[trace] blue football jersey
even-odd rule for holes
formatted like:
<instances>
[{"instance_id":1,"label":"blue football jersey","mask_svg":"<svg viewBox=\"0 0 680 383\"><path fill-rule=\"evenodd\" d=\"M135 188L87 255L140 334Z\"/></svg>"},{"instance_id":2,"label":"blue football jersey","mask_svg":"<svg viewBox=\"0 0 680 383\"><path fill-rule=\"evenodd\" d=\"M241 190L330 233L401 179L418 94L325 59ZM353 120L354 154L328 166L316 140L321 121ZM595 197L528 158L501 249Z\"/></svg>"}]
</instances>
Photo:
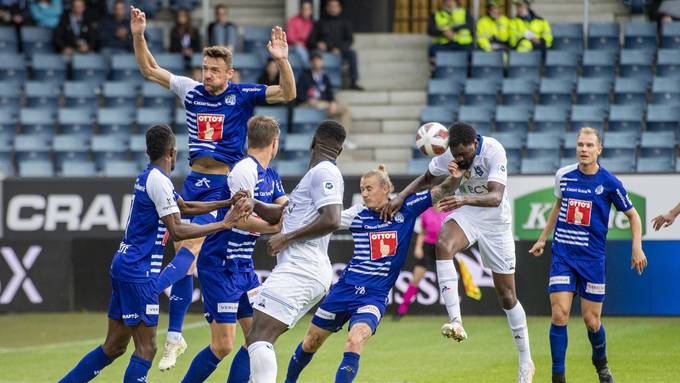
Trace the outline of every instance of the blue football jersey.
<instances>
[{"instance_id":1,"label":"blue football jersey","mask_svg":"<svg viewBox=\"0 0 680 383\"><path fill-rule=\"evenodd\" d=\"M266 86L255 84L243 84L229 83L226 91L219 95L212 96L207 92L202 84L186 77L172 76L170 82L170 87L183 103L186 113L186 120L189 136L189 156L190 162L201 157L208 156L232 166L244 157L247 129L247 122L252 115L255 106L266 102Z\"/></svg>"},{"instance_id":2,"label":"blue football jersey","mask_svg":"<svg viewBox=\"0 0 680 383\"><path fill-rule=\"evenodd\" d=\"M137 178L134 187L134 192L124 238L114 256L111 267L111 276L116 279L129 282L142 282L158 276L161 270L164 248L168 238L167 230L160 218L180 211L176 202L179 197L175 191L170 178L154 165L150 165Z\"/></svg>"},{"instance_id":3,"label":"blue football jersey","mask_svg":"<svg viewBox=\"0 0 680 383\"><path fill-rule=\"evenodd\" d=\"M199 268L222 269L245 271L253 269L252 255L256 241L261 234L248 232L235 228L208 235L202 247L198 262ZM277 172L271 168L264 169L253 156L248 156L236 164L228 176L229 193L232 195L240 190L249 190L255 199L265 203L270 203L285 195L281 180ZM229 209L221 209L218 213L218 220L222 220Z\"/></svg>"},{"instance_id":4,"label":"blue football jersey","mask_svg":"<svg viewBox=\"0 0 680 383\"><path fill-rule=\"evenodd\" d=\"M624 212L634 207L621 182L602 166L595 175L584 175L578 168L578 163L561 168L557 171L555 179L555 196L562 199L560 210L556 224L552 246L553 254L576 258L601 259L605 257L605 242L608 231L609 218L612 203L618 211Z\"/></svg>"},{"instance_id":5,"label":"blue football jersey","mask_svg":"<svg viewBox=\"0 0 680 383\"><path fill-rule=\"evenodd\" d=\"M407 256L416 220L420 214L432 206L432 199L430 191L424 191L410 196L405 199L402 209L396 213L391 221L386 222L380 218L380 213L368 208L361 203L343 211L341 227L350 229L354 242L354 255L340 277L345 283L381 290L386 293L392 288L402 268Z\"/></svg>"}]
</instances>

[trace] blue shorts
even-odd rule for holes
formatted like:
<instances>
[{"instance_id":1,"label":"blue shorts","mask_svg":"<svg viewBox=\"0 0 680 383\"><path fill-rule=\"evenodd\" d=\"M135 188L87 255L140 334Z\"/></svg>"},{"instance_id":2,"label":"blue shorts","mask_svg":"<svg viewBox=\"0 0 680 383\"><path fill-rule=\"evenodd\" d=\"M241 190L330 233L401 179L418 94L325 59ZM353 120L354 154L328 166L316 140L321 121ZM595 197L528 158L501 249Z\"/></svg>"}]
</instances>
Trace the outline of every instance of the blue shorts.
<instances>
[{"instance_id":1,"label":"blue shorts","mask_svg":"<svg viewBox=\"0 0 680 383\"><path fill-rule=\"evenodd\" d=\"M571 291L576 293L584 299L595 302L603 302L605 295L605 259L599 260L570 259L557 255L553 254L549 283L549 292Z\"/></svg>"},{"instance_id":2,"label":"blue shorts","mask_svg":"<svg viewBox=\"0 0 680 383\"><path fill-rule=\"evenodd\" d=\"M259 292L260 286L259 278L253 270L247 271L239 271L203 269L199 268L198 273L199 280L204 302L204 310L206 319L209 323L214 320L218 323L236 323L237 319L240 319L253 316L252 301Z\"/></svg>"},{"instance_id":3,"label":"blue shorts","mask_svg":"<svg viewBox=\"0 0 680 383\"><path fill-rule=\"evenodd\" d=\"M387 294L380 291L371 291L367 288L362 286L357 286L340 281L331 288L328 294L317 310L312 320L313 324L328 331L337 332L349 321L349 329L356 323L366 323L371 329L374 334L385 311L388 300Z\"/></svg>"},{"instance_id":4,"label":"blue shorts","mask_svg":"<svg viewBox=\"0 0 680 383\"><path fill-rule=\"evenodd\" d=\"M158 294L154 291L156 282L152 280L145 282L127 282L111 278L112 288L112 294L108 311L108 317L115 320L122 320L126 326L134 326L142 322L149 327L154 327L158 325L159 307L159 299Z\"/></svg>"},{"instance_id":5,"label":"blue shorts","mask_svg":"<svg viewBox=\"0 0 680 383\"><path fill-rule=\"evenodd\" d=\"M187 176L183 185L181 196L186 201L199 201L204 202L224 200L229 198L227 183L227 175L217 174L208 174L191 171ZM217 212L196 216L187 217L192 223L201 224L211 223L217 221Z\"/></svg>"}]
</instances>

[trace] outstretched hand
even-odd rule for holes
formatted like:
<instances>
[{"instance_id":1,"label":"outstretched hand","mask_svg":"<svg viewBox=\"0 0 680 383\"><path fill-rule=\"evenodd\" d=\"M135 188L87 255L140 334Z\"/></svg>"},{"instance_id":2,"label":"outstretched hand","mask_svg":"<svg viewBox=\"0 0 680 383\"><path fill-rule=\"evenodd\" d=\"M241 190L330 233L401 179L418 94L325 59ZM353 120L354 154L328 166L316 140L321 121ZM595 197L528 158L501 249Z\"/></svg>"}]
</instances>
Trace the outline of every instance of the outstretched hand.
<instances>
[{"instance_id":1,"label":"outstretched hand","mask_svg":"<svg viewBox=\"0 0 680 383\"><path fill-rule=\"evenodd\" d=\"M134 35L141 35L144 33L146 26L146 22L145 13L138 8L131 6L130 9L130 23L131 33Z\"/></svg>"},{"instance_id":2,"label":"outstretched hand","mask_svg":"<svg viewBox=\"0 0 680 383\"><path fill-rule=\"evenodd\" d=\"M288 59L288 47L286 34L281 27L277 26L272 29L271 38L267 45L267 48L270 54L273 59Z\"/></svg>"}]
</instances>

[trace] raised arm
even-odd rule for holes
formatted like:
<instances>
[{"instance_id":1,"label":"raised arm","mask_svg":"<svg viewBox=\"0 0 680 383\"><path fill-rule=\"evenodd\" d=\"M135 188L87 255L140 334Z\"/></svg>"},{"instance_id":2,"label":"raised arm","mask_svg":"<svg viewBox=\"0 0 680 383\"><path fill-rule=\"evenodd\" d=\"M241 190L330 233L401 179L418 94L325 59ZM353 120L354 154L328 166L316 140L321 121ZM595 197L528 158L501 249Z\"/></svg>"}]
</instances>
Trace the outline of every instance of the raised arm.
<instances>
[{"instance_id":1,"label":"raised arm","mask_svg":"<svg viewBox=\"0 0 680 383\"><path fill-rule=\"evenodd\" d=\"M415 179L405 188L390 200L388 204L381 210L381 218L386 221L390 219L396 212L400 210L406 197L429 188L434 184L435 176L428 170L423 174Z\"/></svg>"},{"instance_id":2,"label":"raised arm","mask_svg":"<svg viewBox=\"0 0 680 383\"><path fill-rule=\"evenodd\" d=\"M203 225L182 222L181 218L179 213L170 214L161 218L167 229L174 241L179 241L187 239L203 237L219 231L231 229L236 226L239 221L243 220L251 214L250 210L247 203L247 199L240 199L229 211L223 220L219 222L215 222Z\"/></svg>"},{"instance_id":3,"label":"raised arm","mask_svg":"<svg viewBox=\"0 0 680 383\"><path fill-rule=\"evenodd\" d=\"M133 38L133 43L136 60L140 70L144 78L159 84L166 88L170 89L170 79L172 74L158 65L147 46L144 35L146 24L145 13L131 5L130 12L131 19L130 23L131 31Z\"/></svg>"},{"instance_id":4,"label":"raised arm","mask_svg":"<svg viewBox=\"0 0 680 383\"><path fill-rule=\"evenodd\" d=\"M307 225L297 230L287 233L281 233L274 236L268 241L267 248L268 254L274 256L287 247L290 242L310 238L316 238L331 233L340 228L341 224L342 204L332 204L323 206L317 210L319 214L316 219Z\"/></svg>"},{"instance_id":5,"label":"raised arm","mask_svg":"<svg viewBox=\"0 0 680 383\"><path fill-rule=\"evenodd\" d=\"M545 243L548 237L550 236L554 229L561 206L562 200L561 198L556 198L555 204L554 204L545 226L537 241L534 244L529 251L529 253L535 256L540 256L544 253Z\"/></svg>"},{"instance_id":6,"label":"raised arm","mask_svg":"<svg viewBox=\"0 0 680 383\"><path fill-rule=\"evenodd\" d=\"M288 46L285 32L280 27L276 26L272 31L271 39L268 44L267 47L271 56L275 61L279 69L279 85L268 86L266 90L266 100L268 104L281 103L286 103L295 99L297 93L294 75L292 68L288 60Z\"/></svg>"},{"instance_id":7,"label":"raised arm","mask_svg":"<svg viewBox=\"0 0 680 383\"><path fill-rule=\"evenodd\" d=\"M451 195L458 188L460 184L461 179L456 177L452 175L446 178L443 182L436 186L431 190L432 198L432 204L434 205L438 203L444 198Z\"/></svg>"},{"instance_id":8,"label":"raised arm","mask_svg":"<svg viewBox=\"0 0 680 383\"><path fill-rule=\"evenodd\" d=\"M240 191L231 198L226 200L204 202L196 201L186 201L180 197L177 201L181 214L192 216L207 214L211 212L222 208L229 207L240 199L250 197L246 191Z\"/></svg>"}]
</instances>

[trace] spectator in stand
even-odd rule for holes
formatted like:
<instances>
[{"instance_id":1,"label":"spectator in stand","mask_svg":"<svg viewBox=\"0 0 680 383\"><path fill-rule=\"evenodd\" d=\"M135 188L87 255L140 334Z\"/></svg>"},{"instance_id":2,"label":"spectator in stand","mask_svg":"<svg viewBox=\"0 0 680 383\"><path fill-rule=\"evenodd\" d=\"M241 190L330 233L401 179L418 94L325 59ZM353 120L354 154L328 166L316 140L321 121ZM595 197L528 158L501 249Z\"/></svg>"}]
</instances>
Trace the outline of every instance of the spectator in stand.
<instances>
[{"instance_id":1,"label":"spectator in stand","mask_svg":"<svg viewBox=\"0 0 680 383\"><path fill-rule=\"evenodd\" d=\"M666 0L660 2L656 11L658 18L661 23L674 22L680 21L680 0Z\"/></svg>"},{"instance_id":2,"label":"spectator in stand","mask_svg":"<svg viewBox=\"0 0 680 383\"><path fill-rule=\"evenodd\" d=\"M309 66L309 53L307 48L309 37L314 26L313 19L313 11L312 2L308 0L303 0L300 5L300 13L289 20L286 28L286 32L289 46L293 48L292 51L299 56L300 60L307 69Z\"/></svg>"},{"instance_id":3,"label":"spectator in stand","mask_svg":"<svg viewBox=\"0 0 680 383\"><path fill-rule=\"evenodd\" d=\"M297 101L299 105L314 107L320 109L325 110L329 118L337 120L349 131L351 126L351 114L348 108L336 102L330 79L323 69L324 65L323 55L319 52L313 52L310 56L310 69L303 72L298 82ZM346 142L345 146L351 148L354 144Z\"/></svg>"},{"instance_id":4,"label":"spectator in stand","mask_svg":"<svg viewBox=\"0 0 680 383\"><path fill-rule=\"evenodd\" d=\"M61 0L32 0L28 2L31 12L31 17L37 26L45 28L55 28L59 23L61 16L64 11L64 7Z\"/></svg>"},{"instance_id":5,"label":"spectator in stand","mask_svg":"<svg viewBox=\"0 0 680 383\"><path fill-rule=\"evenodd\" d=\"M86 4L84 0L72 0L71 7L71 11L63 14L57 27L54 33L54 41L56 49L60 52L70 56L75 52L80 53L86 53L90 52L94 49L96 41L96 29L92 21L86 17Z\"/></svg>"},{"instance_id":6,"label":"spectator in stand","mask_svg":"<svg viewBox=\"0 0 680 383\"><path fill-rule=\"evenodd\" d=\"M350 72L350 89L357 90L364 90L357 84L358 78L358 72L356 52L351 47L353 43L353 29L350 21L342 16L342 7L339 0L328 0L326 4L326 16L321 18L314 26L309 39L309 46L320 51L329 52L341 55L343 60L348 64Z\"/></svg>"},{"instance_id":7,"label":"spectator in stand","mask_svg":"<svg viewBox=\"0 0 680 383\"><path fill-rule=\"evenodd\" d=\"M500 10L496 1L492 0L487 2L487 15L480 18L477 24L476 34L478 47L486 52L507 50L509 37L509 27L510 21L508 17L500 13Z\"/></svg>"},{"instance_id":8,"label":"spectator in stand","mask_svg":"<svg viewBox=\"0 0 680 383\"><path fill-rule=\"evenodd\" d=\"M279 84L279 71L278 67L273 59L269 58L266 65L258 79L256 83L270 86Z\"/></svg>"},{"instance_id":9,"label":"spectator in stand","mask_svg":"<svg viewBox=\"0 0 680 383\"><path fill-rule=\"evenodd\" d=\"M516 16L510 21L510 33L509 40L511 48L519 52L528 52L536 50L544 51L552 45L553 38L550 25L547 21L537 15L530 7L530 0L513 0L516 7Z\"/></svg>"},{"instance_id":10,"label":"spectator in stand","mask_svg":"<svg viewBox=\"0 0 680 383\"><path fill-rule=\"evenodd\" d=\"M14 25L18 31L20 27L30 21L29 4L29 0L0 0L0 24L7 25Z\"/></svg>"},{"instance_id":11,"label":"spectator in stand","mask_svg":"<svg viewBox=\"0 0 680 383\"><path fill-rule=\"evenodd\" d=\"M116 0L113 6L113 15L101 21L97 29L98 39L98 45L101 50L113 53L124 53L132 51L132 43L129 19L127 13L127 7L124 0Z\"/></svg>"},{"instance_id":12,"label":"spectator in stand","mask_svg":"<svg viewBox=\"0 0 680 383\"><path fill-rule=\"evenodd\" d=\"M433 36L433 42L429 49L429 55L432 59L438 51L449 51L472 50L474 41L473 35L474 21L472 17L466 8L459 6L458 0L444 0L441 8L431 16L428 25L428 35Z\"/></svg>"},{"instance_id":13,"label":"spectator in stand","mask_svg":"<svg viewBox=\"0 0 680 383\"><path fill-rule=\"evenodd\" d=\"M177 12L175 25L171 28L170 52L182 53L188 65L194 52L201 50L200 34L196 28L192 26L190 14L187 9L181 9Z\"/></svg>"},{"instance_id":14,"label":"spectator in stand","mask_svg":"<svg viewBox=\"0 0 680 383\"><path fill-rule=\"evenodd\" d=\"M226 46L229 50L233 52L238 38L238 30L235 24L228 20L228 11L226 6L222 4L215 6L215 21L209 24L207 31L208 35L208 45L212 46L217 45Z\"/></svg>"}]
</instances>

